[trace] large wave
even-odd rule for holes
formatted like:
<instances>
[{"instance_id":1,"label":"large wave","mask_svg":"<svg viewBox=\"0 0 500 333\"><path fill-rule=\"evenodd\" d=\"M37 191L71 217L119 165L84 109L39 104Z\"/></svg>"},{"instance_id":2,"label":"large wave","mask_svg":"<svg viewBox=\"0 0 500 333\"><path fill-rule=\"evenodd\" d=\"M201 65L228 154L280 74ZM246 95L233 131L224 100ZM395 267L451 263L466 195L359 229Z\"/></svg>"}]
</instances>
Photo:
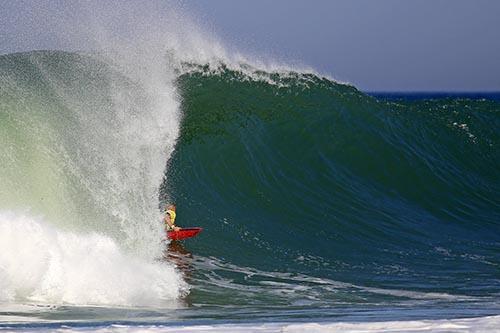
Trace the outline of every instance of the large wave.
<instances>
[{"instance_id":1,"label":"large wave","mask_svg":"<svg viewBox=\"0 0 500 333\"><path fill-rule=\"evenodd\" d=\"M358 309L403 309L444 309L441 316L498 313L499 268L500 174L500 103L489 100L452 98L386 101L367 96L351 85L338 83L313 71L261 63L228 51L177 12L155 14L160 3L142 1L128 5L135 8L127 11L111 2L96 4L74 4L79 19L87 14L94 22L67 22L51 27L70 41L68 49L95 50L86 52L36 51L0 56L0 303L169 308L194 288L187 302L196 302L196 317L244 319L266 315L303 318L332 317ZM162 206L176 201L180 226L204 226L204 232L185 246L170 246L165 260L161 217ZM106 32L120 30L118 38Z\"/></svg>"},{"instance_id":2,"label":"large wave","mask_svg":"<svg viewBox=\"0 0 500 333\"><path fill-rule=\"evenodd\" d=\"M454 294L490 295L491 289L498 290L498 257L494 250L499 244L497 229L500 218L498 166L500 162L499 143L500 106L498 102L487 100L448 99L405 102L379 101L360 92L350 85L340 84L317 75L294 72L265 72L246 67L244 71L221 66L190 66L191 71L178 79L184 116L179 142L173 155L163 191L172 195L182 209L183 222L205 227L205 241L193 242L193 251L225 260L242 267L249 266L265 270L301 273L363 285L429 292L448 292ZM468 278L466 282L463 278L465 266ZM490 288L481 288L486 283Z\"/></svg>"},{"instance_id":3,"label":"large wave","mask_svg":"<svg viewBox=\"0 0 500 333\"><path fill-rule=\"evenodd\" d=\"M1 281L3 301L82 304L166 305L187 291L187 285L167 263L153 262L163 250L159 243L162 233L159 207L172 200L178 203L181 225L201 225L207 230L190 244L190 249L205 257L193 282L206 293L245 290L249 279L254 276L274 300L276 282L295 292L295 298L285 291L283 302L322 297L324 302L337 302L334 296L320 296L333 285L334 293L347 290L340 300L362 301L380 294L419 299L443 294L459 300L466 296L489 296L496 287L498 260L494 249L498 242L499 205L494 199L498 193L498 103L486 100L451 100L400 102L378 101L349 86L317 75L283 70L267 71L240 64L179 62L175 52L164 58L165 80L146 80L105 56L58 52L34 52L0 56L1 79L0 216L2 230ZM463 283L463 267L467 267L468 283ZM222 272L222 280L213 277L213 270ZM205 269L206 261L220 264ZM225 283L226 275L237 285Z\"/></svg>"}]
</instances>

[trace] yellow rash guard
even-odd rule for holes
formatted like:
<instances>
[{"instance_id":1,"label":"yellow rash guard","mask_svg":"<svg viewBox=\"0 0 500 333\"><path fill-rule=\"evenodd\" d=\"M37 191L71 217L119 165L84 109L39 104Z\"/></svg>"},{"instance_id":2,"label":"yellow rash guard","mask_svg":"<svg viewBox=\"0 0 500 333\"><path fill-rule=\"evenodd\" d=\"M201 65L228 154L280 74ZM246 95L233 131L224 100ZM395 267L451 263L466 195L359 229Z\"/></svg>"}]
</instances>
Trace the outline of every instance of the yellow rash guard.
<instances>
[{"instance_id":1,"label":"yellow rash guard","mask_svg":"<svg viewBox=\"0 0 500 333\"><path fill-rule=\"evenodd\" d=\"M167 214L170 216L170 220L172 224L173 227L175 224L176 215L175 211L171 210L167 210L166 213Z\"/></svg>"}]
</instances>

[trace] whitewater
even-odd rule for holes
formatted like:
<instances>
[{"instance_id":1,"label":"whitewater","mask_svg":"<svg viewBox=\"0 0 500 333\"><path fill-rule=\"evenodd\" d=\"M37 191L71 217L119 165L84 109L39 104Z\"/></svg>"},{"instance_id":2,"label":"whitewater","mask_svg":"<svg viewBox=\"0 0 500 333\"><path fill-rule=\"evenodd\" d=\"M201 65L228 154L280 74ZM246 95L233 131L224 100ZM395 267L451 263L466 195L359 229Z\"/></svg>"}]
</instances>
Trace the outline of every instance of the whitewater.
<instances>
[{"instance_id":1,"label":"whitewater","mask_svg":"<svg viewBox=\"0 0 500 333\"><path fill-rule=\"evenodd\" d=\"M132 11L113 12L113 5L101 4L98 9L79 5L79 11L91 20L61 24L58 34L63 33L71 46L56 50L26 51L0 55L0 330L133 332L137 331L272 332L485 331L499 327L499 268L500 174L500 103L496 98L442 97L373 97L304 66L283 65L271 58L248 57L227 48L180 9L173 10L168 19L156 17L148 4L140 4L149 15L139 24ZM165 205L176 202L180 226L202 226L205 232L181 244L165 241L162 218ZM117 23L130 33L117 37L109 33Z\"/></svg>"}]
</instances>

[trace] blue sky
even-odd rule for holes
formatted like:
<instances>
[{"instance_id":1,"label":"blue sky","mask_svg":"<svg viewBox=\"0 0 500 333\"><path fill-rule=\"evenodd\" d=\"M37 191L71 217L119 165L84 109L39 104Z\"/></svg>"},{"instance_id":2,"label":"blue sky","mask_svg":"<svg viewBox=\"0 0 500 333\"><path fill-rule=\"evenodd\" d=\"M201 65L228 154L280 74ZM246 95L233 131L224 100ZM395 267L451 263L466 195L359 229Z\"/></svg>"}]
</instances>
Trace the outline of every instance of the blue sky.
<instances>
[{"instance_id":1,"label":"blue sky","mask_svg":"<svg viewBox=\"0 0 500 333\"><path fill-rule=\"evenodd\" d=\"M500 1L470 0L356 0L334 1L319 0L305 1L265 0L243 1L220 0L216 1L200 0L189 2L189 6L223 38L241 49L266 53L285 59L293 59L312 66L322 72L330 73L333 77L353 83L362 90L394 91L399 90L440 91L500 91Z\"/></svg>"},{"instance_id":2,"label":"blue sky","mask_svg":"<svg viewBox=\"0 0 500 333\"><path fill-rule=\"evenodd\" d=\"M373 91L500 91L500 1L492 0L327 0L298 1L290 0L192 0L175 2L175 6L191 13L202 27L218 36L230 50L237 50L264 58L306 65L340 80L350 82L362 90ZM61 15L75 20L79 15L70 1L55 0L51 1L6 1L0 3L0 53L6 53L14 51L45 48L62 48L57 38L50 34L53 20L58 20ZM137 18L146 13L133 1L118 1L114 4L117 10L127 11L127 6ZM156 6L144 6L145 10L155 10L159 16L173 6L168 1L156 1ZM117 28L116 34L124 33L121 28Z\"/></svg>"}]
</instances>

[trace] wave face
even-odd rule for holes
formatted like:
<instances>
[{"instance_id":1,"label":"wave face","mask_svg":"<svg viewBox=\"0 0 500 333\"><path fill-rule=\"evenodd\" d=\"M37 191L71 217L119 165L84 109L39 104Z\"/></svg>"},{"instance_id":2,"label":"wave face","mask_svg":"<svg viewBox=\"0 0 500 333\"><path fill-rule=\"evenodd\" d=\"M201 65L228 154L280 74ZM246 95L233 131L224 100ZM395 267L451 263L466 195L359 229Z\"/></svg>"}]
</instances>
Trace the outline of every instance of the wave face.
<instances>
[{"instance_id":1,"label":"wave face","mask_svg":"<svg viewBox=\"0 0 500 333\"><path fill-rule=\"evenodd\" d=\"M179 274L170 265L153 263L153 259L161 254L162 229L158 207L158 185L162 181L166 161L174 146L179 120L174 85L166 83L156 87L129 76L127 69L99 57L60 52L31 52L0 56L0 227L2 231L0 262L0 301L17 302L39 302L52 304L141 305L169 304L183 292L185 286ZM144 293L145 285L153 286L149 292ZM101 295L97 298L89 289Z\"/></svg>"},{"instance_id":2,"label":"wave face","mask_svg":"<svg viewBox=\"0 0 500 333\"><path fill-rule=\"evenodd\" d=\"M178 79L184 117L179 141L171 160L162 193L170 193L178 205L181 224L202 226L206 231L189 245L192 251L212 258L204 279L234 289L230 281L244 285L256 284L270 292L268 302L309 288L319 287L316 291L301 296L311 302L355 303L380 302L393 296L400 299L433 298L440 295L488 298L500 291L499 274L500 172L500 103L493 101L455 98L417 101L381 101L368 96L353 88L315 75L290 72L271 73L230 69L221 64L218 68L194 66ZM261 272L269 272L260 276L260 282L251 282ZM244 274L240 267L253 267ZM283 272L282 279L272 272ZM262 289L257 294L264 298ZM340 292L352 288L356 291Z\"/></svg>"}]
</instances>

